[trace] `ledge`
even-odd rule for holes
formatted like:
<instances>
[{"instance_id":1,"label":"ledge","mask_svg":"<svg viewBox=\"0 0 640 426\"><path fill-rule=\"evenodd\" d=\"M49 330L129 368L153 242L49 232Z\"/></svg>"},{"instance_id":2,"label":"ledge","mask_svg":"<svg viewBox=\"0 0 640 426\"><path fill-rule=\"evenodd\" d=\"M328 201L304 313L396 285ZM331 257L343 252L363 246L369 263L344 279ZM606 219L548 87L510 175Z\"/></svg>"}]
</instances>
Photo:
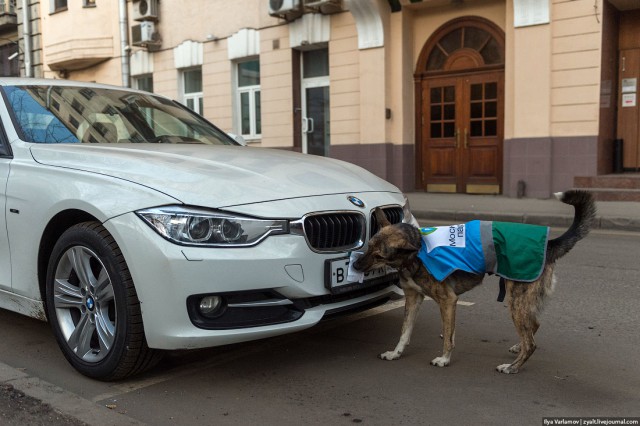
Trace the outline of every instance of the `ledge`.
<instances>
[{"instance_id":1,"label":"ledge","mask_svg":"<svg viewBox=\"0 0 640 426\"><path fill-rule=\"evenodd\" d=\"M77 38L66 40L52 44L45 45L45 60L50 69L54 71L65 70L72 71L88 67L112 58L114 56L113 37L100 37L98 38Z\"/></svg>"}]
</instances>

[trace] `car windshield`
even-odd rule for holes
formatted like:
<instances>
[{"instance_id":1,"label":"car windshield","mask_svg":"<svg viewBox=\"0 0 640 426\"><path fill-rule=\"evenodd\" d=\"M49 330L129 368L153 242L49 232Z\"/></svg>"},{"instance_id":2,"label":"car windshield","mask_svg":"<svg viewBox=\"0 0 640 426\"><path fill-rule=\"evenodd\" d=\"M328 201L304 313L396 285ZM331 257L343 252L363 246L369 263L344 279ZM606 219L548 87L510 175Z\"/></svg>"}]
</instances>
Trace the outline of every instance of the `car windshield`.
<instances>
[{"instance_id":1,"label":"car windshield","mask_svg":"<svg viewBox=\"0 0 640 426\"><path fill-rule=\"evenodd\" d=\"M227 135L196 114L176 102L149 94L123 90L65 86L4 86L5 98L13 112L21 138L28 142L51 144L58 143L198 143L222 145L236 145Z\"/></svg>"}]
</instances>

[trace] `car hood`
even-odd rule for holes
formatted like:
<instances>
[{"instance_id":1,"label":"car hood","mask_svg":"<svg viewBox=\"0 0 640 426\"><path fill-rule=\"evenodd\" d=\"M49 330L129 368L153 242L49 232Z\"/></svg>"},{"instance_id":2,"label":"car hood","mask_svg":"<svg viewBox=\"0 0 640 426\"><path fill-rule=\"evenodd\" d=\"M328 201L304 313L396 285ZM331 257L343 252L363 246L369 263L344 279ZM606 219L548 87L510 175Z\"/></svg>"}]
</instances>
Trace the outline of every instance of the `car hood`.
<instances>
[{"instance_id":1,"label":"car hood","mask_svg":"<svg viewBox=\"0 0 640 426\"><path fill-rule=\"evenodd\" d=\"M115 144L111 145L60 144L56 145L31 145L31 152L35 161L42 164L79 170L115 177L153 188L187 204L219 208L259 202L332 194L363 192L400 192L396 187L362 168L342 161L281 150L232 146L153 144Z\"/></svg>"}]
</instances>

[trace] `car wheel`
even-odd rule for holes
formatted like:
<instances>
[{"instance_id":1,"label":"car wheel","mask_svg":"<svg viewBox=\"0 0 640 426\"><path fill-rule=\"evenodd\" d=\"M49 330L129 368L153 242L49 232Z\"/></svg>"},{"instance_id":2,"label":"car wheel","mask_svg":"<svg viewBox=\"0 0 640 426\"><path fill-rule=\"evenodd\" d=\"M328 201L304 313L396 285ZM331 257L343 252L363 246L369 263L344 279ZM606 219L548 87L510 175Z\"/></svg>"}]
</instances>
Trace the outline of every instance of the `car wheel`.
<instances>
[{"instance_id":1,"label":"car wheel","mask_svg":"<svg viewBox=\"0 0 640 426\"><path fill-rule=\"evenodd\" d=\"M55 245L48 263L46 290L46 302L48 318L59 346L69 363L84 375L101 380L117 380L152 367L160 358L161 351L149 349L144 334L140 305L127 264L116 242L104 227L98 222L86 222L74 226L65 231Z\"/></svg>"}]
</instances>

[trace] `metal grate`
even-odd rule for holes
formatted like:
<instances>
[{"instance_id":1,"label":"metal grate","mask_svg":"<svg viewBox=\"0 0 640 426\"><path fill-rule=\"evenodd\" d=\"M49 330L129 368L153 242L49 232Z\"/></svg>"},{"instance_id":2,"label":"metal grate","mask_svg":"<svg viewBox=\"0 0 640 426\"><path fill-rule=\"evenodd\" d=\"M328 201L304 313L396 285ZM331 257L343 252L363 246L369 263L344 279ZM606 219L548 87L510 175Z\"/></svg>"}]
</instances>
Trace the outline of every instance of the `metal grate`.
<instances>
[{"instance_id":1,"label":"metal grate","mask_svg":"<svg viewBox=\"0 0 640 426\"><path fill-rule=\"evenodd\" d=\"M404 215L402 207L387 207L382 209L386 217L391 224L396 224L402 222ZM370 236L374 235L378 232L379 228L376 217L372 211L370 222Z\"/></svg>"},{"instance_id":2,"label":"metal grate","mask_svg":"<svg viewBox=\"0 0 640 426\"><path fill-rule=\"evenodd\" d=\"M358 247L364 239L363 230L365 229L364 222L364 218L361 214L353 213L328 213L305 217L304 224L304 229L309 245L314 249L318 251L338 251Z\"/></svg>"}]
</instances>

